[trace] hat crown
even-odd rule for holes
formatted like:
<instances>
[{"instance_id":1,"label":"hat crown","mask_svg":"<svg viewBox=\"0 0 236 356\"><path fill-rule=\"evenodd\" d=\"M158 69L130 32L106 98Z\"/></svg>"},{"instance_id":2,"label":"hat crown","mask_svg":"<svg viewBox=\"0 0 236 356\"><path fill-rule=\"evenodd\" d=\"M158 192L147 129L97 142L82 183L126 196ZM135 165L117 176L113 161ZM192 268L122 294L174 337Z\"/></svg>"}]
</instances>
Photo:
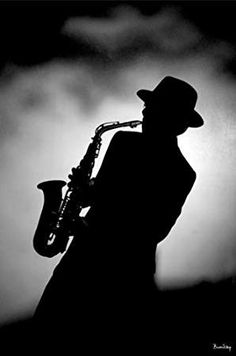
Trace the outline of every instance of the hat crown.
<instances>
[{"instance_id":1,"label":"hat crown","mask_svg":"<svg viewBox=\"0 0 236 356\"><path fill-rule=\"evenodd\" d=\"M152 92L153 94L153 98L159 96L157 97L161 97L162 100L168 99L168 102L183 104L185 107L189 107L193 109L194 109L195 106L197 101L197 93L196 91L191 85L184 81L170 76L166 76L154 89Z\"/></svg>"}]
</instances>

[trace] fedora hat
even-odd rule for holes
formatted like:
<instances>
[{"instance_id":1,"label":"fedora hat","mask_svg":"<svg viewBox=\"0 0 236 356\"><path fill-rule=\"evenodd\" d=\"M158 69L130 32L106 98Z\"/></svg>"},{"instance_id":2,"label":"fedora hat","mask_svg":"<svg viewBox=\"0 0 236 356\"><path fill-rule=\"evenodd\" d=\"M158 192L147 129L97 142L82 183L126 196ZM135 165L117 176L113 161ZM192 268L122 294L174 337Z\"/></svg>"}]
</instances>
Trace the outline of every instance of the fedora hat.
<instances>
[{"instance_id":1,"label":"fedora hat","mask_svg":"<svg viewBox=\"0 0 236 356\"><path fill-rule=\"evenodd\" d=\"M176 108L187 120L189 127L198 127L203 126L204 122L201 116L198 112L194 110L197 100L197 92L191 85L184 81L170 76L166 76L152 91L150 90L142 89L137 92L138 97L142 100L147 104L154 106L158 105L158 101L162 103L165 103L172 108Z\"/></svg>"}]
</instances>

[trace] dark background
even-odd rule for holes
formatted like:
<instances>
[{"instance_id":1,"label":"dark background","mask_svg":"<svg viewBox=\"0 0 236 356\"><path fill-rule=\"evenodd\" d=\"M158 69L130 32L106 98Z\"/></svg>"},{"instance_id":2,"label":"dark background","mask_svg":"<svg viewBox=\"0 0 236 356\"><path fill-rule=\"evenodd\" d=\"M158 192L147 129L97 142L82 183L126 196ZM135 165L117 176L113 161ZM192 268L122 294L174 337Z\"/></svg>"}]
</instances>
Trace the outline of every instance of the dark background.
<instances>
[{"instance_id":1,"label":"dark background","mask_svg":"<svg viewBox=\"0 0 236 356\"><path fill-rule=\"evenodd\" d=\"M68 38L61 35L60 31L63 25L68 18L78 16L88 16L99 18L107 17L111 10L119 5L129 6L139 10L141 14L150 15L157 13L164 8L172 8L177 9L180 13L194 24L204 33L206 37L215 41L221 40L225 40L235 47L236 43L235 24L234 26L235 14L235 6L234 1L120 1L14 1L1 1L0 6L1 11L0 18L1 66L9 62L27 66L33 65L47 61L52 58L56 57L63 58L72 58L78 56L78 45ZM79 55L89 56L94 54L91 49L84 44L84 48L79 48ZM234 74L235 72L235 66L233 58L231 63L227 63L226 68Z\"/></svg>"}]
</instances>

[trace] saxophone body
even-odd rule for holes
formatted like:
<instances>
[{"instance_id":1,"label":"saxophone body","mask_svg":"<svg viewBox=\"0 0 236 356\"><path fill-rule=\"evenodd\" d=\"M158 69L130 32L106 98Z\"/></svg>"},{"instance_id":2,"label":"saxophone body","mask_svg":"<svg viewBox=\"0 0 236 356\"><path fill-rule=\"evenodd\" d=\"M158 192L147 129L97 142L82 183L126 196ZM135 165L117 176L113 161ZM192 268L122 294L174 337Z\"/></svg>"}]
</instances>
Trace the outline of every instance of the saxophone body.
<instances>
[{"instance_id":1,"label":"saxophone body","mask_svg":"<svg viewBox=\"0 0 236 356\"><path fill-rule=\"evenodd\" d=\"M109 122L100 125L96 128L95 135L92 139L84 156L77 167L72 169L76 175L76 180L74 179L67 183L61 180L53 180L40 183L36 186L43 191L44 197L44 202L43 207L38 224L33 239L33 246L36 252L42 256L51 258L59 253L63 253L66 249L70 238L75 236L75 232L74 227L84 206L84 196L83 192L88 188L92 181L91 177L96 158L98 157L102 141L101 137L104 132L121 127L129 126L130 128L134 128L143 122L137 120L120 123L119 121ZM63 199L62 188L67 184L68 187Z\"/></svg>"}]
</instances>

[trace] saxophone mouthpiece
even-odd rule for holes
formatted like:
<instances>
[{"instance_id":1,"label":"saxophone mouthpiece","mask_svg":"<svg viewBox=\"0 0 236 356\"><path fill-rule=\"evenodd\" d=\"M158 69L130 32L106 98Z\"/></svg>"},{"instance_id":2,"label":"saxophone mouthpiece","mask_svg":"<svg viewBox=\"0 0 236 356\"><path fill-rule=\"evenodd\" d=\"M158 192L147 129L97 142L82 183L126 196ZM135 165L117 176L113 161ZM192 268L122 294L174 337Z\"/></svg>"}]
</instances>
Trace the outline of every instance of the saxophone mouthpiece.
<instances>
[{"instance_id":1,"label":"saxophone mouthpiece","mask_svg":"<svg viewBox=\"0 0 236 356\"><path fill-rule=\"evenodd\" d=\"M136 120L135 121L131 121L130 124L131 128L135 127L143 123L141 122L143 121Z\"/></svg>"}]
</instances>

